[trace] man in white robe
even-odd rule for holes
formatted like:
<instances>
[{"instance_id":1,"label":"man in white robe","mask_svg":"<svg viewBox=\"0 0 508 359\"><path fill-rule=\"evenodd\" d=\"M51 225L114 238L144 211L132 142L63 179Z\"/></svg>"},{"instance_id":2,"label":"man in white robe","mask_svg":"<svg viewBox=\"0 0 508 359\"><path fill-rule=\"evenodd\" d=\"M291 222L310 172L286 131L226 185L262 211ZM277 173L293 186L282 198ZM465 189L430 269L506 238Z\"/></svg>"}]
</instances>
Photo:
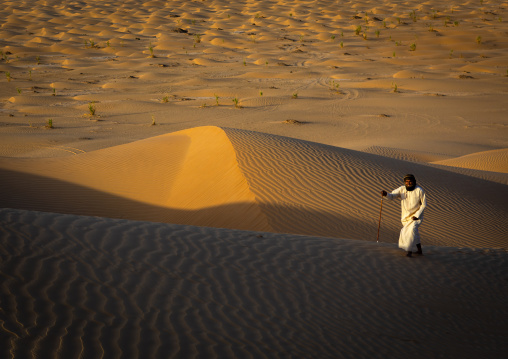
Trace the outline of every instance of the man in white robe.
<instances>
[{"instance_id":1,"label":"man in white robe","mask_svg":"<svg viewBox=\"0 0 508 359\"><path fill-rule=\"evenodd\" d=\"M423 220L423 212L426 206L426 196L423 188L417 185L414 175L409 174L404 177L405 185L398 188L389 193L383 190L381 193L389 199L400 198L401 200L401 220L403 227L401 230L399 238L399 247L407 251L407 256L411 258L413 251L416 250L416 254L423 255L422 251L419 232L418 230Z\"/></svg>"}]
</instances>

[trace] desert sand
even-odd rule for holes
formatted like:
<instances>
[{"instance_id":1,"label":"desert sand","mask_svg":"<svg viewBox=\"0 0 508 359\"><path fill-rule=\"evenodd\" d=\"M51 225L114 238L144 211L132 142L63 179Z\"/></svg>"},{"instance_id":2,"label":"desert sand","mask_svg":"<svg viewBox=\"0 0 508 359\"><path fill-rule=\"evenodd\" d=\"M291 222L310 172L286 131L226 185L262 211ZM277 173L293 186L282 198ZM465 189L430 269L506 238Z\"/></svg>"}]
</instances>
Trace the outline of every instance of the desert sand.
<instances>
[{"instance_id":1,"label":"desert sand","mask_svg":"<svg viewBox=\"0 0 508 359\"><path fill-rule=\"evenodd\" d=\"M508 274L508 1L395 2L353 1L94 1L68 2L38 0L30 2L2 1L0 12L0 179L0 275L0 358L504 358L508 350ZM382 189L390 191L401 185L404 174L412 172L427 193L428 203L421 231L424 256L408 259L397 246L400 223L400 202L384 200L379 243L377 239Z\"/></svg>"}]
</instances>

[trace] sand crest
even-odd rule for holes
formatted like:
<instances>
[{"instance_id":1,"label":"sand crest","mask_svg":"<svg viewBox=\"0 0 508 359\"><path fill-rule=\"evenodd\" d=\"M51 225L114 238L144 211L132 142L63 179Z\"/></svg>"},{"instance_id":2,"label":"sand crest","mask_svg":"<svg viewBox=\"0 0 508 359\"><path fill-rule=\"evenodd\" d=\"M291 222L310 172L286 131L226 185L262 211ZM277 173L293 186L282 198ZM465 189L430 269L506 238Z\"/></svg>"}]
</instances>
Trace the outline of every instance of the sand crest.
<instances>
[{"instance_id":1,"label":"sand crest","mask_svg":"<svg viewBox=\"0 0 508 359\"><path fill-rule=\"evenodd\" d=\"M506 227L496 225L496 221L508 217L505 198L508 194L507 186L429 166L404 161L285 137L229 128L203 127L178 132L70 157L46 159L4 159L0 164L2 175L7 181L2 194L2 206L14 208L172 223L336 237L369 240L375 240L381 189L393 190L407 171L418 172L418 182L428 191L430 206L425 216L432 225L422 230L427 243L446 246L505 247L508 234ZM397 241L399 204L395 202L385 205L386 217L382 234L383 240L393 243ZM442 183L454 183L454 192L448 191Z\"/></svg>"}]
</instances>

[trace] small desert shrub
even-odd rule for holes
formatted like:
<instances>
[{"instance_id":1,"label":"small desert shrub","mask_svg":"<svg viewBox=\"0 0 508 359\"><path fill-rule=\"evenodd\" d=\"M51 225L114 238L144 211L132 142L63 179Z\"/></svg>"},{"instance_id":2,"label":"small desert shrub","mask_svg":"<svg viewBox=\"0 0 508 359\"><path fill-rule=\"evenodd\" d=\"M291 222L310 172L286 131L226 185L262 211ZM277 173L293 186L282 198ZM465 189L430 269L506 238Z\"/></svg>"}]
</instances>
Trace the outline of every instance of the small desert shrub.
<instances>
[{"instance_id":1,"label":"small desert shrub","mask_svg":"<svg viewBox=\"0 0 508 359\"><path fill-rule=\"evenodd\" d=\"M17 91L20 95L22 92L23 91L19 88L17 88Z\"/></svg>"},{"instance_id":2,"label":"small desert shrub","mask_svg":"<svg viewBox=\"0 0 508 359\"><path fill-rule=\"evenodd\" d=\"M234 102L235 106L235 108L240 108L239 103L239 99L236 97L231 100Z\"/></svg>"},{"instance_id":3,"label":"small desert shrub","mask_svg":"<svg viewBox=\"0 0 508 359\"><path fill-rule=\"evenodd\" d=\"M156 124L155 118L153 114L151 117L152 121L151 126L155 126Z\"/></svg>"},{"instance_id":4,"label":"small desert shrub","mask_svg":"<svg viewBox=\"0 0 508 359\"><path fill-rule=\"evenodd\" d=\"M416 49L416 43L412 43L410 46L410 51L415 51Z\"/></svg>"},{"instance_id":5,"label":"small desert shrub","mask_svg":"<svg viewBox=\"0 0 508 359\"><path fill-rule=\"evenodd\" d=\"M11 81L11 76L10 72L6 71L8 72L5 72L8 83L9 82Z\"/></svg>"},{"instance_id":6,"label":"small desert shrub","mask_svg":"<svg viewBox=\"0 0 508 359\"><path fill-rule=\"evenodd\" d=\"M219 106L219 96L215 94L214 95L216 102L216 106Z\"/></svg>"},{"instance_id":7,"label":"small desert shrub","mask_svg":"<svg viewBox=\"0 0 508 359\"><path fill-rule=\"evenodd\" d=\"M392 83L392 91L396 93L397 91L398 93L398 87L396 83Z\"/></svg>"},{"instance_id":8,"label":"small desert shrub","mask_svg":"<svg viewBox=\"0 0 508 359\"><path fill-rule=\"evenodd\" d=\"M168 97L167 95L163 97L161 101L161 102L165 103L169 102L169 95Z\"/></svg>"},{"instance_id":9,"label":"small desert shrub","mask_svg":"<svg viewBox=\"0 0 508 359\"><path fill-rule=\"evenodd\" d=\"M477 36L476 40L477 44L481 44L482 40L482 37L481 36Z\"/></svg>"},{"instance_id":10,"label":"small desert shrub","mask_svg":"<svg viewBox=\"0 0 508 359\"><path fill-rule=\"evenodd\" d=\"M92 103L89 103L88 107L89 111L89 113L91 116L95 116L96 112L96 108L95 107L94 102L90 102Z\"/></svg>"},{"instance_id":11,"label":"small desert shrub","mask_svg":"<svg viewBox=\"0 0 508 359\"><path fill-rule=\"evenodd\" d=\"M152 58L156 57L154 56L154 52L153 50L154 48L152 44L150 43L149 47L150 57Z\"/></svg>"},{"instance_id":12,"label":"small desert shrub","mask_svg":"<svg viewBox=\"0 0 508 359\"><path fill-rule=\"evenodd\" d=\"M355 34L358 35L359 35L362 29L361 25L358 25L355 31Z\"/></svg>"},{"instance_id":13,"label":"small desert shrub","mask_svg":"<svg viewBox=\"0 0 508 359\"><path fill-rule=\"evenodd\" d=\"M54 128L53 124L53 120L52 119L48 119L47 125L45 127L50 129Z\"/></svg>"},{"instance_id":14,"label":"small desert shrub","mask_svg":"<svg viewBox=\"0 0 508 359\"><path fill-rule=\"evenodd\" d=\"M292 95L293 100L294 99L297 99L298 97L298 92L294 92ZM507 71L508 73L508 70Z\"/></svg>"}]
</instances>

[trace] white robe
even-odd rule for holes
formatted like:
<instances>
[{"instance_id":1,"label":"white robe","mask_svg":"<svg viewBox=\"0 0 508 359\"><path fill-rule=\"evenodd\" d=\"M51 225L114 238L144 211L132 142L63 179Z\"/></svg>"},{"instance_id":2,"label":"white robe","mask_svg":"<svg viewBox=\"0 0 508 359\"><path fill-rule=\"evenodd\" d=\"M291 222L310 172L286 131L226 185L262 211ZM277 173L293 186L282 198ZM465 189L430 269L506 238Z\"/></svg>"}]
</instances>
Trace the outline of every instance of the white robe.
<instances>
[{"instance_id":1,"label":"white robe","mask_svg":"<svg viewBox=\"0 0 508 359\"><path fill-rule=\"evenodd\" d=\"M387 198L391 200L395 198L401 198L401 220L403 227L401 230L399 238L399 247L407 251L416 251L416 244L420 244L420 237L418 229L422 222L423 218L423 212L426 206L426 198L424 189L417 185L413 191L408 191L405 186L402 186L387 194ZM415 222L412 218L413 216L419 218Z\"/></svg>"}]
</instances>

